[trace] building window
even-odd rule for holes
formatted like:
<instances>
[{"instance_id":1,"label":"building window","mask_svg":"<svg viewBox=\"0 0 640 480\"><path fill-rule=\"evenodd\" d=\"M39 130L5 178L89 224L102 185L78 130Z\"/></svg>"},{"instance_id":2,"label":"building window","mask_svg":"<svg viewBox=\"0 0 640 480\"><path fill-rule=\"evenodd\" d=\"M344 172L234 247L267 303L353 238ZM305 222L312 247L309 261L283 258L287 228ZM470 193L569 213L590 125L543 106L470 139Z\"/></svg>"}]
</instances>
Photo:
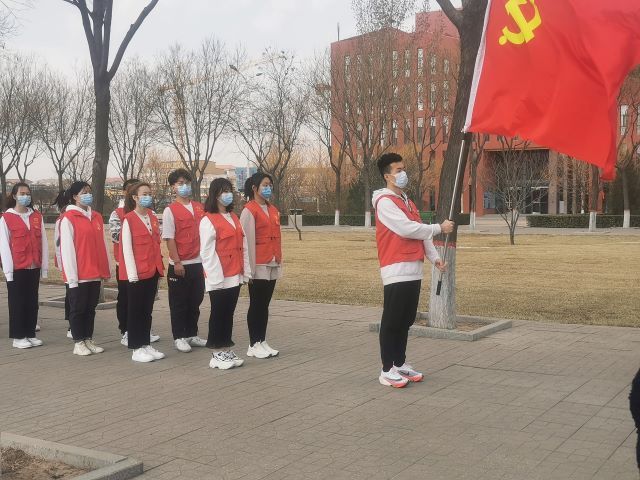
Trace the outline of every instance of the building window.
<instances>
[{"instance_id":1,"label":"building window","mask_svg":"<svg viewBox=\"0 0 640 480\"><path fill-rule=\"evenodd\" d=\"M406 143L410 141L412 137L411 132L411 121L407 119L405 119L404 126L403 138L403 142Z\"/></svg>"},{"instance_id":2,"label":"building window","mask_svg":"<svg viewBox=\"0 0 640 480\"><path fill-rule=\"evenodd\" d=\"M417 120L417 141L421 144L423 143L424 137L424 118L420 116Z\"/></svg>"},{"instance_id":3,"label":"building window","mask_svg":"<svg viewBox=\"0 0 640 480\"><path fill-rule=\"evenodd\" d=\"M484 141L487 142L490 140L490 135L488 134L484 134Z\"/></svg>"},{"instance_id":4,"label":"building window","mask_svg":"<svg viewBox=\"0 0 640 480\"><path fill-rule=\"evenodd\" d=\"M424 109L424 98L423 85L422 83L418 83L417 88L417 107L418 111L423 111Z\"/></svg>"},{"instance_id":5,"label":"building window","mask_svg":"<svg viewBox=\"0 0 640 480\"><path fill-rule=\"evenodd\" d=\"M430 111L434 111L436 107L436 100L437 88L435 83L431 83L430 88Z\"/></svg>"},{"instance_id":6,"label":"building window","mask_svg":"<svg viewBox=\"0 0 640 480\"><path fill-rule=\"evenodd\" d=\"M443 70L445 75L448 75L450 70L450 63L448 59L444 59L443 64Z\"/></svg>"},{"instance_id":7,"label":"building window","mask_svg":"<svg viewBox=\"0 0 640 480\"><path fill-rule=\"evenodd\" d=\"M348 149L350 145L350 135L348 129L345 129L344 134L344 138L343 143L344 149Z\"/></svg>"},{"instance_id":8,"label":"building window","mask_svg":"<svg viewBox=\"0 0 640 480\"><path fill-rule=\"evenodd\" d=\"M349 103L348 101L345 101L344 110L346 115L347 113L347 116L350 112Z\"/></svg>"},{"instance_id":9,"label":"building window","mask_svg":"<svg viewBox=\"0 0 640 480\"><path fill-rule=\"evenodd\" d=\"M386 139L386 124L384 123L383 122L380 134L380 146L383 147L384 147Z\"/></svg>"},{"instance_id":10,"label":"building window","mask_svg":"<svg viewBox=\"0 0 640 480\"><path fill-rule=\"evenodd\" d=\"M449 109L449 85L448 81L445 80L443 83L443 101L444 109L448 111Z\"/></svg>"},{"instance_id":11,"label":"building window","mask_svg":"<svg viewBox=\"0 0 640 480\"><path fill-rule=\"evenodd\" d=\"M424 53L423 49L417 49L417 73L418 77L423 75L424 60Z\"/></svg>"},{"instance_id":12,"label":"building window","mask_svg":"<svg viewBox=\"0 0 640 480\"><path fill-rule=\"evenodd\" d=\"M359 149L362 149L363 147L362 135L363 133L363 127L361 123L358 123L357 126L357 145Z\"/></svg>"},{"instance_id":13,"label":"building window","mask_svg":"<svg viewBox=\"0 0 640 480\"><path fill-rule=\"evenodd\" d=\"M431 54L430 57L430 71L432 75L436 74L437 72L437 59L435 54Z\"/></svg>"},{"instance_id":14,"label":"building window","mask_svg":"<svg viewBox=\"0 0 640 480\"><path fill-rule=\"evenodd\" d=\"M373 121L370 121L368 127L368 132L367 143L369 148L371 148L373 140L373 132L374 128Z\"/></svg>"},{"instance_id":15,"label":"building window","mask_svg":"<svg viewBox=\"0 0 640 480\"><path fill-rule=\"evenodd\" d=\"M393 112L396 112L398 108L399 92L399 88L396 84L393 87L393 99L392 106Z\"/></svg>"},{"instance_id":16,"label":"building window","mask_svg":"<svg viewBox=\"0 0 640 480\"><path fill-rule=\"evenodd\" d=\"M449 117L444 117L443 120L443 128L442 126L443 132L443 143L448 143L449 127Z\"/></svg>"},{"instance_id":17,"label":"building window","mask_svg":"<svg viewBox=\"0 0 640 480\"><path fill-rule=\"evenodd\" d=\"M628 105L621 105L620 110L620 134L623 135L627 132L628 122Z\"/></svg>"},{"instance_id":18,"label":"building window","mask_svg":"<svg viewBox=\"0 0 640 480\"><path fill-rule=\"evenodd\" d=\"M394 119L392 122L392 144L394 145L398 145L398 129L397 120Z\"/></svg>"},{"instance_id":19,"label":"building window","mask_svg":"<svg viewBox=\"0 0 640 480\"><path fill-rule=\"evenodd\" d=\"M351 77L351 68L350 70L351 59L349 55L345 55L344 60L344 72L346 81L350 81Z\"/></svg>"},{"instance_id":20,"label":"building window","mask_svg":"<svg viewBox=\"0 0 640 480\"><path fill-rule=\"evenodd\" d=\"M404 60L405 78L409 78L411 73L410 52L410 50L405 50L404 55Z\"/></svg>"},{"instance_id":21,"label":"building window","mask_svg":"<svg viewBox=\"0 0 640 480\"><path fill-rule=\"evenodd\" d=\"M392 70L393 78L397 78L398 74L398 52L394 50L392 53Z\"/></svg>"},{"instance_id":22,"label":"building window","mask_svg":"<svg viewBox=\"0 0 640 480\"><path fill-rule=\"evenodd\" d=\"M434 144L436 141L436 118L432 116L431 118L430 116L430 144Z\"/></svg>"}]
</instances>

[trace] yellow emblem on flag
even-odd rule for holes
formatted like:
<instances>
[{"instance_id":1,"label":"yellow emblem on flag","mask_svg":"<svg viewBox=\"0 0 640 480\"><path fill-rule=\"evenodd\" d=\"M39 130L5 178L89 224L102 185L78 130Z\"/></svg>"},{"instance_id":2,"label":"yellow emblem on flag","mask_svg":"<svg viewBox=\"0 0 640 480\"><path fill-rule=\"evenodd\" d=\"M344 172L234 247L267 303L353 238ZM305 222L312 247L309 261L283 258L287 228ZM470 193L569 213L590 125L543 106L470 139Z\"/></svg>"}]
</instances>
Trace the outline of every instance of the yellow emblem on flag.
<instances>
[{"instance_id":1,"label":"yellow emblem on flag","mask_svg":"<svg viewBox=\"0 0 640 480\"><path fill-rule=\"evenodd\" d=\"M499 44L504 45L508 42L517 45L530 42L535 37L534 30L541 25L542 21L537 7L534 0L508 0L505 5L506 11L519 27L520 31L515 33L511 31L506 26L502 30L503 35L499 38ZM533 6L534 12L533 18L529 20L526 19L521 9L522 6L529 3Z\"/></svg>"}]
</instances>

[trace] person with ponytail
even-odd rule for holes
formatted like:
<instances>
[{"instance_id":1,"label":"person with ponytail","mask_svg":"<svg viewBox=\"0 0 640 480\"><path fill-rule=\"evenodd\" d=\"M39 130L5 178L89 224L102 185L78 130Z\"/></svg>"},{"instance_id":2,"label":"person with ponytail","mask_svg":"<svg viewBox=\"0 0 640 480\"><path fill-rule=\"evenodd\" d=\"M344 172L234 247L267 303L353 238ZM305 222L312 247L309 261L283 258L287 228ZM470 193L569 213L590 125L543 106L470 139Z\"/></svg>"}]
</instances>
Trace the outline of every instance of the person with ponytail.
<instances>
[{"instance_id":1,"label":"person with ponytail","mask_svg":"<svg viewBox=\"0 0 640 480\"><path fill-rule=\"evenodd\" d=\"M281 246L280 215L277 209L270 201L272 193L272 177L264 172L258 172L246 180L244 195L249 200L241 214L240 218L247 240L250 265L250 272L252 280L249 284L249 291L250 303L247 315L247 321L250 339L247 355L260 359L277 356L279 352L271 347L266 341L269 307L277 281L282 275L282 255Z\"/></svg>"},{"instance_id":2,"label":"person with ponytail","mask_svg":"<svg viewBox=\"0 0 640 480\"><path fill-rule=\"evenodd\" d=\"M7 210L0 220L0 256L7 285L9 312L9 337L13 339L13 347L23 349L43 345L42 340L36 338L36 329L39 306L38 300L39 282L40 277L47 278L48 264L48 246L43 218L40 212L33 209L30 186L22 181L14 185L7 201Z\"/></svg>"},{"instance_id":3,"label":"person with ponytail","mask_svg":"<svg viewBox=\"0 0 640 480\"><path fill-rule=\"evenodd\" d=\"M60 245L60 224L69 201L64 190L60 192L51 205L56 207L59 213L54 226L54 249L55 247L54 266L62 273L62 265ZM64 316L65 320L69 323L69 311L70 313L68 290L68 286L65 282L65 293ZM70 323L67 332L67 338L73 339L70 326Z\"/></svg>"},{"instance_id":4,"label":"person with ponytail","mask_svg":"<svg viewBox=\"0 0 640 480\"><path fill-rule=\"evenodd\" d=\"M211 308L207 346L214 350L209 364L210 368L227 369L240 366L245 362L232 351L234 344L232 338L233 320L241 285L250 279L247 243L240 221L233 211L233 186L227 178L217 178L210 183L209 194L204 207L206 213L199 226L200 242L200 249L205 279L205 290L209 293Z\"/></svg>"},{"instance_id":5,"label":"person with ponytail","mask_svg":"<svg viewBox=\"0 0 640 480\"><path fill-rule=\"evenodd\" d=\"M103 352L103 348L96 345L93 338L96 309L99 299L101 282L110 278L110 266L102 216L91 209L93 198L90 185L82 181L75 181L66 192L68 203L60 224L60 254L64 281L67 285L70 311L69 318L74 345L73 355L86 356Z\"/></svg>"},{"instance_id":6,"label":"person with ponytail","mask_svg":"<svg viewBox=\"0 0 640 480\"><path fill-rule=\"evenodd\" d=\"M119 243L119 257L120 261L119 280L127 281L128 293L127 325L128 339L127 346L132 352L132 361L145 363L164 358L166 356L151 346L151 334L152 314L159 280L164 274L164 268L160 245L161 241L161 234L158 220L152 210L153 202L150 184L142 182L129 186L125 199L125 213Z\"/></svg>"}]
</instances>

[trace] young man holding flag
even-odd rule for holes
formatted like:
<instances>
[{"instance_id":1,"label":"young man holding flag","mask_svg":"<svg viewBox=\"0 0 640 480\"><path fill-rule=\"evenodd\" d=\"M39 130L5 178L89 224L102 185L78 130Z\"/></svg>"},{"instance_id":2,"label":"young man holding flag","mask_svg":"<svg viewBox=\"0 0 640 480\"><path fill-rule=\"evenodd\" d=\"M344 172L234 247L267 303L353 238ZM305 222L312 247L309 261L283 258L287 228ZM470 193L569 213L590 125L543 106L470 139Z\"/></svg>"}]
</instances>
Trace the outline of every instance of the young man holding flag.
<instances>
[{"instance_id":1,"label":"young man holding flag","mask_svg":"<svg viewBox=\"0 0 640 480\"><path fill-rule=\"evenodd\" d=\"M382 385L403 388L409 381L418 382L423 379L423 374L414 370L412 366L406 363L406 349L409 329L416 317L423 274L424 255L442 272L447 268L435 248L432 240L434 235L453 232L454 223L448 220L439 225L426 225L422 223L419 211L404 191L409 183L402 157L395 153L388 153L381 156L377 162L378 169L386 182L386 187L374 192L372 201L376 214L376 238L384 291L384 304L380 332L380 346L382 365L379 381Z\"/></svg>"}]
</instances>

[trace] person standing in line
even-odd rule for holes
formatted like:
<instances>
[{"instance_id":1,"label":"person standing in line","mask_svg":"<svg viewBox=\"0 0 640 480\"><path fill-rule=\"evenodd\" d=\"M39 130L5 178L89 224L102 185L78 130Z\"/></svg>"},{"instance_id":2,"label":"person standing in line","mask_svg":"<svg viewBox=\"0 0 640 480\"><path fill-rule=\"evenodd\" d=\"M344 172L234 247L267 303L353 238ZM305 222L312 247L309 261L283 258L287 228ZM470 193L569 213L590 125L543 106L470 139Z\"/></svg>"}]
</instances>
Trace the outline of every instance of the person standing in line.
<instances>
[{"instance_id":1,"label":"person standing in line","mask_svg":"<svg viewBox=\"0 0 640 480\"><path fill-rule=\"evenodd\" d=\"M109 220L110 233L113 246L113 255L116 267L116 276L118 292L116 311L118 326L122 337L121 344L127 347L128 343L127 322L128 298L127 294L128 290L128 281L120 279L119 271L120 267L119 246L121 228L125 213L124 209L127 190L130 186L140 182L138 179L130 178L123 183L122 197L119 201L118 206L111 214ZM150 339L152 343L159 341L160 337L152 332Z\"/></svg>"},{"instance_id":2,"label":"person standing in line","mask_svg":"<svg viewBox=\"0 0 640 480\"><path fill-rule=\"evenodd\" d=\"M52 205L57 207L59 214L54 226L54 238L53 236L55 250L54 265L62 273L62 264L60 246L60 224L64 215L68 202L67 196L65 191L60 191L58 195L52 204ZM69 323L69 314L70 310L69 305L68 286L65 282L64 319ZM70 324L69 325L66 336L70 339L73 339Z\"/></svg>"},{"instance_id":3,"label":"person standing in line","mask_svg":"<svg viewBox=\"0 0 640 480\"><path fill-rule=\"evenodd\" d=\"M199 224L204 215L204 208L202 204L191 200L192 190L191 186L192 176L186 169L179 169L169 173L168 182L177 198L163 211L163 237L166 241L169 254L169 263L167 279L171 324L175 348L182 352L189 352L194 347L205 347L207 342L198 336L199 309L204 297L204 278L200 247Z\"/></svg>"},{"instance_id":4,"label":"person standing in line","mask_svg":"<svg viewBox=\"0 0 640 480\"><path fill-rule=\"evenodd\" d=\"M244 191L245 197L249 200L241 213L240 220L246 235L252 280L249 284L250 303L247 315L247 320L250 342L246 356L254 357L260 359L277 356L280 352L270 347L266 340L270 304L277 280L282 277L282 258L280 220L280 215L277 209L270 201L272 194L272 177L265 173L259 172L247 179Z\"/></svg>"},{"instance_id":5,"label":"person standing in line","mask_svg":"<svg viewBox=\"0 0 640 480\"><path fill-rule=\"evenodd\" d=\"M209 364L210 368L227 369L240 366L245 362L231 349L235 345L232 339L234 314L238 299L241 285L250 280L249 263L246 238L239 220L233 211L233 186L227 178L218 178L211 182L205 206L206 216L200 221L200 255L202 259L205 278L205 289L209 293L211 308L207 346L214 350Z\"/></svg>"},{"instance_id":6,"label":"person standing in line","mask_svg":"<svg viewBox=\"0 0 640 480\"><path fill-rule=\"evenodd\" d=\"M635 424L637 437L636 440L636 463L640 473L640 370L638 370L632 382L629 398L630 411Z\"/></svg>"},{"instance_id":7,"label":"person standing in line","mask_svg":"<svg viewBox=\"0 0 640 480\"><path fill-rule=\"evenodd\" d=\"M423 275L423 267L425 254L434 266L444 272L446 268L433 243L433 236L454 231L454 223L446 220L440 225L426 225L422 223L418 209L405 193L408 183L408 179L402 157L394 152L381 155L377 162L378 169L387 186L374 192L372 201L376 214L376 239L382 279L384 287L384 303L379 337L382 366L378 381L383 385L398 388L406 386L408 382L422 382L423 375L406 362L406 351L409 329L416 317Z\"/></svg>"},{"instance_id":8,"label":"person standing in line","mask_svg":"<svg viewBox=\"0 0 640 480\"><path fill-rule=\"evenodd\" d=\"M129 187L125 200L125 212L120 239L119 257L121 261L119 279L128 281L128 309L127 313L128 325L128 347L132 352L132 361L145 363L164 358L164 354L152 347L150 343L152 316L159 278L164 275L164 267L160 245L161 241L159 223L152 209L154 199L151 195L151 188L148 183L140 182Z\"/></svg>"},{"instance_id":9,"label":"person standing in line","mask_svg":"<svg viewBox=\"0 0 640 480\"><path fill-rule=\"evenodd\" d=\"M9 337L13 339L13 348L24 349L43 345L42 340L36 338L36 329L39 306L38 297L40 277L47 278L48 264L48 247L44 223L42 215L33 208L30 188L27 183L19 182L14 185L7 201L7 209L0 220L0 258L7 285L9 313Z\"/></svg>"},{"instance_id":10,"label":"person standing in line","mask_svg":"<svg viewBox=\"0 0 640 480\"><path fill-rule=\"evenodd\" d=\"M69 317L74 344L73 354L81 356L102 353L104 349L96 345L93 339L96 310L100 295L101 281L110 279L110 267L107 242L104 233L104 223L101 215L91 209L93 198L90 185L86 182L78 181L72 184L66 192L68 204L60 224L60 239L61 261L64 281L68 285Z\"/></svg>"}]
</instances>

